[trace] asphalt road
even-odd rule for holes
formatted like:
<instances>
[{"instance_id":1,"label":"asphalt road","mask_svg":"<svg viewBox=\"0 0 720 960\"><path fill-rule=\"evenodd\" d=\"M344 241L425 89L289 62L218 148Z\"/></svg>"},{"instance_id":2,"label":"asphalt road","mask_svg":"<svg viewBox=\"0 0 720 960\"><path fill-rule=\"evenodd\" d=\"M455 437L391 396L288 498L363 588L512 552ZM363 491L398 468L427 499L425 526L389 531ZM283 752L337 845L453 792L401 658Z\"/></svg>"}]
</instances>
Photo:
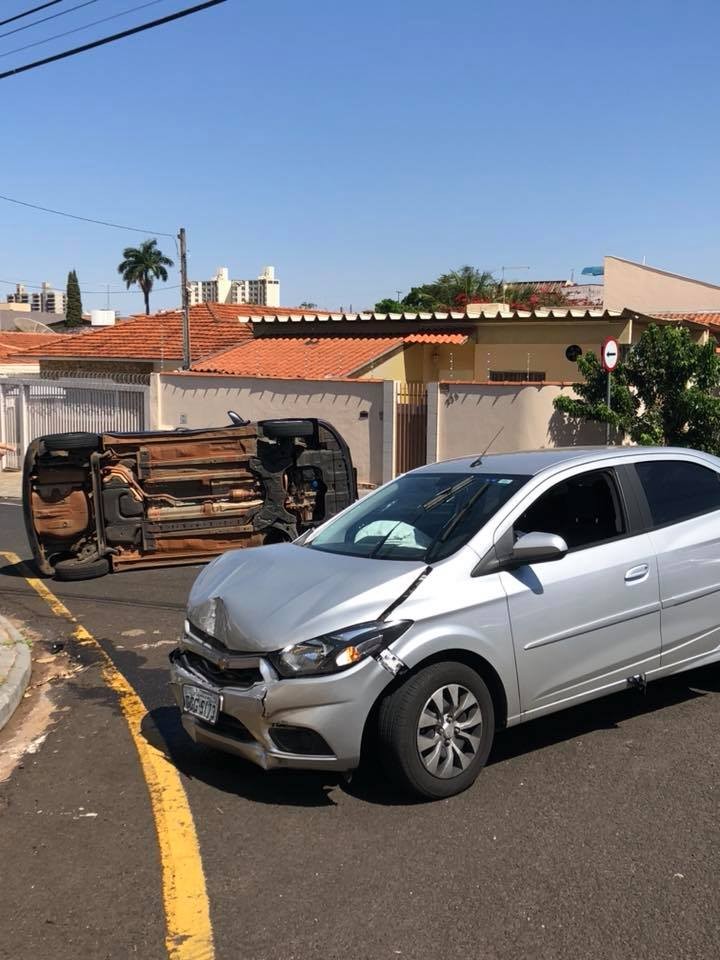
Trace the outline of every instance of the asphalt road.
<instances>
[{"instance_id":1,"label":"asphalt road","mask_svg":"<svg viewBox=\"0 0 720 960\"><path fill-rule=\"evenodd\" d=\"M426 804L401 803L380 779L342 781L319 774L264 773L243 762L196 748L183 732L167 686L167 655L182 623L184 601L197 567L126 573L79 584L50 584L72 612L99 640L142 697L162 734L164 747L181 770L200 839L218 958L265 960L356 958L593 958L708 958L720 955L720 858L718 729L720 725L720 666L652 684L645 695L628 691L500 734L489 764L474 787L452 800ZM104 686L91 650L72 648L83 670L62 683L53 725L44 741L0 789L0 958L165 958L160 869L152 814L138 759L113 695ZM0 568L0 612L24 620L42 639L67 639L69 633L12 567ZM17 505L0 505L0 548L28 556Z\"/></svg>"}]
</instances>

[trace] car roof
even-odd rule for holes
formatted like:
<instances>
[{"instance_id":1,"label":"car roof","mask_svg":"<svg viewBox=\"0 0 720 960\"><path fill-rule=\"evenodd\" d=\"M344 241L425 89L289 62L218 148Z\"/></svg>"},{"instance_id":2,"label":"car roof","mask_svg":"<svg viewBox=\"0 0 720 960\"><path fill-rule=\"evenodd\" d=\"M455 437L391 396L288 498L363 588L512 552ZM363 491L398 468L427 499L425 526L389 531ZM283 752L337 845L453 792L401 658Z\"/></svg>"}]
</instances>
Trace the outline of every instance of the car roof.
<instances>
[{"instance_id":1,"label":"car roof","mask_svg":"<svg viewBox=\"0 0 720 960\"><path fill-rule=\"evenodd\" d=\"M562 447L538 450L469 456L428 464L413 472L437 472L458 473L470 470L480 473L497 473L515 475L533 476L564 464L578 464L598 462L612 458L636 457L640 455L646 457L689 455L712 461L717 467L717 459L703 452L681 448L632 446L614 447Z\"/></svg>"}]
</instances>

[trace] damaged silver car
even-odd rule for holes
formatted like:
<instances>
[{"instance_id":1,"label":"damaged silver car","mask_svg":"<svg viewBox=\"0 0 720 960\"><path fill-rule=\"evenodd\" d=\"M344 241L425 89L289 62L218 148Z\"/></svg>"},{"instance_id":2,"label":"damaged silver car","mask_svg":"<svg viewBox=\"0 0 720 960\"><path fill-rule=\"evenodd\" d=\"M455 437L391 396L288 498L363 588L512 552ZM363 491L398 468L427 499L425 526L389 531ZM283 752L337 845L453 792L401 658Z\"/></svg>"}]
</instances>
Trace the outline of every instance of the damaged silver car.
<instances>
[{"instance_id":1,"label":"damaged silver car","mask_svg":"<svg viewBox=\"0 0 720 960\"><path fill-rule=\"evenodd\" d=\"M431 799L449 796L472 784L488 758L495 731L620 689L643 689L648 681L720 659L720 612L716 546L720 540L720 459L695 451L637 448L600 448L485 456L429 465L398 478L294 542L223 554L200 574L190 595L184 634L172 657L172 684L185 728L195 741L239 755L264 767L347 771L357 767L365 750L377 751L390 775L412 792Z\"/></svg>"}]
</instances>

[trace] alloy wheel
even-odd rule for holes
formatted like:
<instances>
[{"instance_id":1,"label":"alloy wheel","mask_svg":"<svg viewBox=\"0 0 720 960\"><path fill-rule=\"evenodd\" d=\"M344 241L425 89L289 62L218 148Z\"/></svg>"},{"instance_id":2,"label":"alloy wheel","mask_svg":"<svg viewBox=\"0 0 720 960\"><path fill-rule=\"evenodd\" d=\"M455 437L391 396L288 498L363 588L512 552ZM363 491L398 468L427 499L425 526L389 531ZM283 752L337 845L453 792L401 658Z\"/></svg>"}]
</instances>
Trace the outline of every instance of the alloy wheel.
<instances>
[{"instance_id":1,"label":"alloy wheel","mask_svg":"<svg viewBox=\"0 0 720 960\"><path fill-rule=\"evenodd\" d=\"M459 775L466 770L477 754L481 741L483 718L478 700L472 692L460 684L446 684L436 690L427 700L420 714L417 727L417 747L423 766L433 775L445 780Z\"/></svg>"}]
</instances>

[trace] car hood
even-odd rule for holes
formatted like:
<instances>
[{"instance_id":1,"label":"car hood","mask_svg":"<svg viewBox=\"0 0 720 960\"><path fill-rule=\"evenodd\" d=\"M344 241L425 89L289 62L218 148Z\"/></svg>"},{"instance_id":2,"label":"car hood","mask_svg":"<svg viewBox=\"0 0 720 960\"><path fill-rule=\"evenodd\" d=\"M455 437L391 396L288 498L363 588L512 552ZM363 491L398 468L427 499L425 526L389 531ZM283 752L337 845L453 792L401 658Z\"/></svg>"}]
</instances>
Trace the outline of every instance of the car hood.
<instances>
[{"instance_id":1,"label":"car hood","mask_svg":"<svg viewBox=\"0 0 720 960\"><path fill-rule=\"evenodd\" d=\"M422 562L388 561L343 556L291 544L278 544L227 552L212 562L195 581L188 601L188 617L190 622L234 651L253 652L278 650L290 643L308 639L339 629L375 619L410 586L425 566Z\"/></svg>"}]
</instances>

